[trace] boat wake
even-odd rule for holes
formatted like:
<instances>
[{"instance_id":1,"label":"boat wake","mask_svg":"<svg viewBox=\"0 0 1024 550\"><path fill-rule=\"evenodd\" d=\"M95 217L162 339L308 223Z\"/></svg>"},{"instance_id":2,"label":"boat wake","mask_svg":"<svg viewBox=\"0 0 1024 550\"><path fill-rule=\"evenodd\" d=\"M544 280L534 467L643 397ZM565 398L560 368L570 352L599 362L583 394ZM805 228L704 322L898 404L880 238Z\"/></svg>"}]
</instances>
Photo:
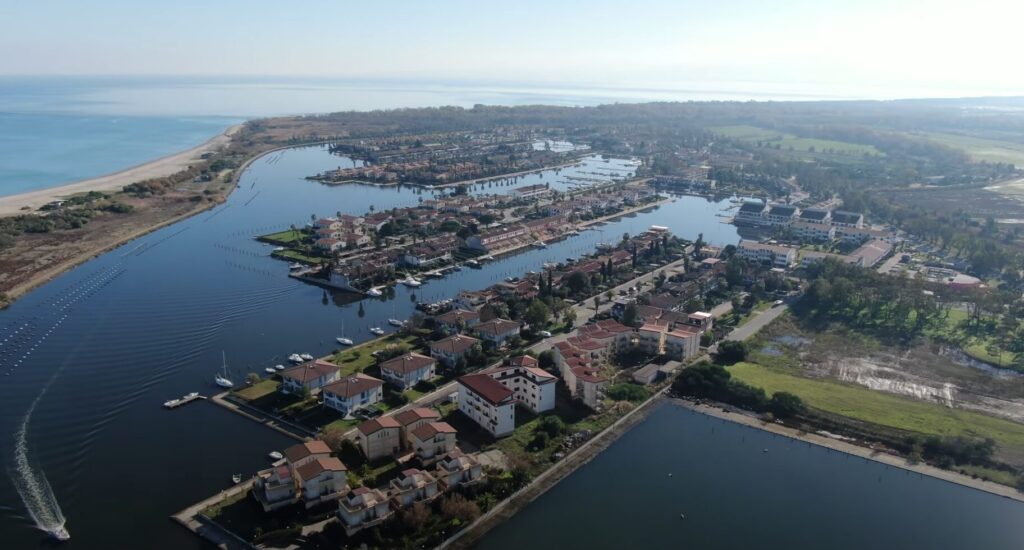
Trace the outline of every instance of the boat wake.
<instances>
[{"instance_id":1,"label":"boat wake","mask_svg":"<svg viewBox=\"0 0 1024 550\"><path fill-rule=\"evenodd\" d=\"M20 497L37 528L45 532L57 540L68 540L71 536L65 526L66 521L52 488L45 474L41 469L34 467L29 457L28 438L28 428L33 412L55 378L55 375L30 405L15 436L14 463L15 471L11 473L11 477Z\"/></svg>"}]
</instances>

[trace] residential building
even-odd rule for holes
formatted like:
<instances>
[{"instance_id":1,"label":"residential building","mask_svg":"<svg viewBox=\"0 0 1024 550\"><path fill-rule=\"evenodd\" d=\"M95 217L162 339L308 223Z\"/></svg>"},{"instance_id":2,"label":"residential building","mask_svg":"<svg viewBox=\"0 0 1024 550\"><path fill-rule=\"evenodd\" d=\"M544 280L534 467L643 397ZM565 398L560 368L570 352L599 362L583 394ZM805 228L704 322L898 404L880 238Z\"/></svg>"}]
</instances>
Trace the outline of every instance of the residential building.
<instances>
[{"instance_id":1,"label":"residential building","mask_svg":"<svg viewBox=\"0 0 1024 550\"><path fill-rule=\"evenodd\" d=\"M338 380L340 376L340 371L337 365L321 360L317 360L310 363L301 364L284 370L280 372L282 382L279 387L280 391L287 393L302 393L306 390L314 392L329 384Z\"/></svg>"},{"instance_id":2,"label":"residential building","mask_svg":"<svg viewBox=\"0 0 1024 550\"><path fill-rule=\"evenodd\" d=\"M424 407L416 407L402 411L394 416L401 429L401 445L406 448L412 448L411 435L414 430L426 424L440 421L441 417L440 413L435 409Z\"/></svg>"},{"instance_id":3,"label":"residential building","mask_svg":"<svg viewBox=\"0 0 1024 550\"><path fill-rule=\"evenodd\" d=\"M501 347L511 338L519 335L520 329L520 324L513 321L500 318L478 324L475 328L475 331L483 342L485 342L495 347Z\"/></svg>"},{"instance_id":4,"label":"residential building","mask_svg":"<svg viewBox=\"0 0 1024 550\"><path fill-rule=\"evenodd\" d=\"M430 352L432 357L440 361L450 367L456 365L458 361L471 351L473 347L479 345L478 339L467 336L456 334L430 344Z\"/></svg>"},{"instance_id":5,"label":"residential building","mask_svg":"<svg viewBox=\"0 0 1024 550\"><path fill-rule=\"evenodd\" d=\"M787 226L793 222L799 215L800 209L794 205L784 204L777 204L770 207L764 216L764 220L766 224L774 226Z\"/></svg>"},{"instance_id":6,"label":"residential building","mask_svg":"<svg viewBox=\"0 0 1024 550\"><path fill-rule=\"evenodd\" d=\"M467 328L471 329L479 324L480 320L480 316L478 312L470 310L459 309L455 309L434 317L435 326L441 331L448 334L453 334Z\"/></svg>"},{"instance_id":7,"label":"residential building","mask_svg":"<svg viewBox=\"0 0 1024 550\"><path fill-rule=\"evenodd\" d=\"M798 217L798 221L808 223L813 223L827 225L831 225L832 218L832 214L830 210L819 208L805 208L800 213Z\"/></svg>"},{"instance_id":8,"label":"residential building","mask_svg":"<svg viewBox=\"0 0 1024 550\"><path fill-rule=\"evenodd\" d=\"M760 263L768 263L776 267L787 268L792 266L796 260L796 249L791 247L746 240L741 240L737 249L737 253L740 257Z\"/></svg>"},{"instance_id":9,"label":"residential building","mask_svg":"<svg viewBox=\"0 0 1024 550\"><path fill-rule=\"evenodd\" d=\"M832 214L832 224L837 227L848 228L859 228L863 227L864 219L864 214L844 211L834 211Z\"/></svg>"},{"instance_id":10,"label":"residential building","mask_svg":"<svg viewBox=\"0 0 1024 550\"><path fill-rule=\"evenodd\" d=\"M836 232L836 228L831 225L814 222L801 221L793 222L790 227L794 237L802 241L821 242L829 242L835 239Z\"/></svg>"},{"instance_id":11,"label":"residential building","mask_svg":"<svg viewBox=\"0 0 1024 550\"><path fill-rule=\"evenodd\" d=\"M852 257L859 258L863 267L873 267L892 252L893 248L892 245L882 240L874 239L866 243L849 254Z\"/></svg>"},{"instance_id":12,"label":"residential building","mask_svg":"<svg viewBox=\"0 0 1024 550\"><path fill-rule=\"evenodd\" d=\"M391 501L396 508L406 507L418 502L428 502L441 495L437 485L437 480L428 472L415 468L404 469L397 478L391 480L390 485Z\"/></svg>"},{"instance_id":13,"label":"residential building","mask_svg":"<svg viewBox=\"0 0 1024 550\"><path fill-rule=\"evenodd\" d=\"M296 480L301 488L301 499L307 509L320 504L341 498L347 489L347 468L337 457L320 457L294 468Z\"/></svg>"},{"instance_id":14,"label":"residential building","mask_svg":"<svg viewBox=\"0 0 1024 550\"><path fill-rule=\"evenodd\" d=\"M456 430L446 422L429 422L418 427L411 431L410 436L411 447L420 462L425 465L432 464L438 457L456 449Z\"/></svg>"},{"instance_id":15,"label":"residential building","mask_svg":"<svg viewBox=\"0 0 1024 550\"><path fill-rule=\"evenodd\" d=\"M296 501L297 491L297 485L291 469L287 464L281 464L270 469L257 472L252 492L253 496L262 506L264 511L269 512L292 504Z\"/></svg>"},{"instance_id":16,"label":"residential building","mask_svg":"<svg viewBox=\"0 0 1024 550\"><path fill-rule=\"evenodd\" d=\"M747 201L741 205L735 217L735 222L739 224L754 225L761 225L765 223L765 214L767 210L767 206L765 202L759 201Z\"/></svg>"},{"instance_id":17,"label":"residential building","mask_svg":"<svg viewBox=\"0 0 1024 550\"><path fill-rule=\"evenodd\" d=\"M325 471L332 472L339 469L344 472L344 465L331 458L330 448L323 441L316 440L293 445L284 451L285 459L270 469L257 472L252 493L265 511L272 511L294 503L301 498L307 502L307 507L317 503L325 495L332 495L340 491L333 475L322 475L317 469L322 466L309 466L324 461L323 467ZM309 493L304 495L307 484Z\"/></svg>"},{"instance_id":18,"label":"residential building","mask_svg":"<svg viewBox=\"0 0 1024 550\"><path fill-rule=\"evenodd\" d=\"M498 366L481 372L490 376L507 388L513 390L513 398L518 402L536 413L552 410L555 405L555 395L557 378L539 367L536 358L524 355L510 359L509 365Z\"/></svg>"},{"instance_id":19,"label":"residential building","mask_svg":"<svg viewBox=\"0 0 1024 550\"><path fill-rule=\"evenodd\" d=\"M805 268L828 259L832 259L842 263L846 263L854 265L861 265L861 259L850 256L839 254L824 252L809 250L802 250L800 253L800 267Z\"/></svg>"},{"instance_id":20,"label":"residential building","mask_svg":"<svg viewBox=\"0 0 1024 550\"><path fill-rule=\"evenodd\" d=\"M484 373L478 373L463 376L458 379L458 409L495 437L501 437L511 434L515 427L515 405L516 401L513 391Z\"/></svg>"},{"instance_id":21,"label":"residential building","mask_svg":"<svg viewBox=\"0 0 1024 550\"><path fill-rule=\"evenodd\" d=\"M379 365L383 378L400 389L411 387L422 381L429 381L434 377L436 361L432 358L415 353L408 353L383 362Z\"/></svg>"},{"instance_id":22,"label":"residential building","mask_svg":"<svg viewBox=\"0 0 1024 550\"><path fill-rule=\"evenodd\" d=\"M390 517L392 513L388 499L382 491L365 487L361 487L350 490L339 502L339 517L347 535L351 536L361 530L381 523Z\"/></svg>"},{"instance_id":23,"label":"residential building","mask_svg":"<svg viewBox=\"0 0 1024 550\"><path fill-rule=\"evenodd\" d=\"M482 479L484 475L482 466L473 456L465 454L457 448L439 458L436 467L436 478L440 484L442 489L445 490L459 486L472 484Z\"/></svg>"},{"instance_id":24,"label":"residential building","mask_svg":"<svg viewBox=\"0 0 1024 550\"><path fill-rule=\"evenodd\" d=\"M357 443L367 460L373 461L383 457L397 455L401 447L401 423L393 416L381 416L381 417L365 421L358 426Z\"/></svg>"},{"instance_id":25,"label":"residential building","mask_svg":"<svg viewBox=\"0 0 1024 550\"><path fill-rule=\"evenodd\" d=\"M367 408L377 403L381 400L383 392L383 381L361 373L355 373L323 387L322 392L324 405L337 411L344 416L348 416L358 410Z\"/></svg>"},{"instance_id":26,"label":"residential building","mask_svg":"<svg viewBox=\"0 0 1024 550\"><path fill-rule=\"evenodd\" d=\"M524 199L544 196L550 193L549 189L546 185L540 184L524 186L515 188L514 188L510 194L519 198L523 198Z\"/></svg>"}]
</instances>

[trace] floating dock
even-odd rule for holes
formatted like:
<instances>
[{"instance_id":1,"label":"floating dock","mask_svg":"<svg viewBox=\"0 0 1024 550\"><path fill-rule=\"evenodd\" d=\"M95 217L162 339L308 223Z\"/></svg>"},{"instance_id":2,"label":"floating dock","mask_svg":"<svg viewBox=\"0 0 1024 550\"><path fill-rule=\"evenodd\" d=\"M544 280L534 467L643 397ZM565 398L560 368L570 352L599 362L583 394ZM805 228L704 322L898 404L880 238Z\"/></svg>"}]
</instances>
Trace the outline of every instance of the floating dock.
<instances>
[{"instance_id":1,"label":"floating dock","mask_svg":"<svg viewBox=\"0 0 1024 550\"><path fill-rule=\"evenodd\" d=\"M195 401L208 399L207 397L197 394L190 394L179 398L164 402L163 407L169 409L174 409Z\"/></svg>"}]
</instances>

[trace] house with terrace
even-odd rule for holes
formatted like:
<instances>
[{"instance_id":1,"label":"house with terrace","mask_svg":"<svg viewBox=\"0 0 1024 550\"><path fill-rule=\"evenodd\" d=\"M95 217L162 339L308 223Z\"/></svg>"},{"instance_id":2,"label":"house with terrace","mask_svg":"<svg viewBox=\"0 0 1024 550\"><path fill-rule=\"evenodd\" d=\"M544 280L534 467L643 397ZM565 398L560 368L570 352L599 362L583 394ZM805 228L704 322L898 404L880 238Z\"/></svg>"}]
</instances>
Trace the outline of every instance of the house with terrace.
<instances>
[{"instance_id":1,"label":"house with terrace","mask_svg":"<svg viewBox=\"0 0 1024 550\"><path fill-rule=\"evenodd\" d=\"M428 472L415 468L404 469L397 478L390 480L390 490L391 500L396 510L420 502L430 502L442 494L438 488L437 480Z\"/></svg>"},{"instance_id":2,"label":"house with terrace","mask_svg":"<svg viewBox=\"0 0 1024 550\"><path fill-rule=\"evenodd\" d=\"M434 317L435 326L442 332L448 334L452 334L460 332L466 329L471 329L478 325L480 321L480 316L478 312L470 310L458 309L455 309Z\"/></svg>"},{"instance_id":3,"label":"house with terrace","mask_svg":"<svg viewBox=\"0 0 1024 550\"><path fill-rule=\"evenodd\" d=\"M442 419L439 412L433 408L421 407L415 407L402 411L394 416L400 427L400 445L407 449L412 448L412 440L411 435L413 431L422 426L434 422L438 422Z\"/></svg>"},{"instance_id":4,"label":"house with terrace","mask_svg":"<svg viewBox=\"0 0 1024 550\"><path fill-rule=\"evenodd\" d=\"M325 386L336 381L340 378L340 371L337 365L321 360L317 360L309 363L305 363L280 371L282 382L278 389L285 393L301 394L307 390L313 393Z\"/></svg>"},{"instance_id":5,"label":"house with terrace","mask_svg":"<svg viewBox=\"0 0 1024 550\"><path fill-rule=\"evenodd\" d=\"M819 208L805 208L800 213L798 217L798 221L808 223L813 223L825 225L832 225L832 214L830 210Z\"/></svg>"},{"instance_id":6,"label":"house with terrace","mask_svg":"<svg viewBox=\"0 0 1024 550\"><path fill-rule=\"evenodd\" d=\"M323 404L328 407L337 411L344 416L348 416L359 410L367 408L377 403L382 399L383 391L383 381L361 373L355 373L345 377L322 388Z\"/></svg>"},{"instance_id":7,"label":"house with terrace","mask_svg":"<svg viewBox=\"0 0 1024 550\"><path fill-rule=\"evenodd\" d=\"M759 201L747 201L741 205L735 217L735 223L749 225L763 225L765 222L765 215L767 211L767 206L765 202Z\"/></svg>"},{"instance_id":8,"label":"house with terrace","mask_svg":"<svg viewBox=\"0 0 1024 550\"><path fill-rule=\"evenodd\" d=\"M457 444L455 428L445 422L430 422L421 425L411 431L409 439L413 451L422 464L430 465L439 457L455 449Z\"/></svg>"},{"instance_id":9,"label":"house with terrace","mask_svg":"<svg viewBox=\"0 0 1024 550\"><path fill-rule=\"evenodd\" d=\"M345 475L346 468L338 459L331 457L330 449L324 441L315 440L291 446L285 450L283 459L271 468L257 472L254 482L252 493L265 511L272 511L302 500L307 508L339 496L345 489L347 482Z\"/></svg>"},{"instance_id":10,"label":"house with terrace","mask_svg":"<svg viewBox=\"0 0 1024 550\"><path fill-rule=\"evenodd\" d=\"M552 410L555 405L555 397L557 378L539 367L536 358L524 355L511 358L507 364L498 366L481 371L511 390L516 401L536 413Z\"/></svg>"},{"instance_id":11,"label":"house with terrace","mask_svg":"<svg viewBox=\"0 0 1024 550\"><path fill-rule=\"evenodd\" d=\"M300 487L302 502L307 509L317 505L339 499L347 490L347 467L336 457L319 457L295 468L295 478Z\"/></svg>"},{"instance_id":12,"label":"house with terrace","mask_svg":"<svg viewBox=\"0 0 1024 550\"><path fill-rule=\"evenodd\" d=\"M350 490L344 497L339 500L339 509L338 514L347 535L351 536L363 529L377 525L385 521L393 514L387 497L381 490L364 487L358 487Z\"/></svg>"},{"instance_id":13,"label":"house with terrace","mask_svg":"<svg viewBox=\"0 0 1024 550\"><path fill-rule=\"evenodd\" d=\"M460 486L470 485L479 481L484 477L482 465L473 456L465 454L457 448L439 458L435 470L437 479L442 489L446 490Z\"/></svg>"},{"instance_id":14,"label":"house with terrace","mask_svg":"<svg viewBox=\"0 0 1024 550\"><path fill-rule=\"evenodd\" d=\"M770 207L764 217L765 223L772 226L787 226L793 222L799 216L799 208L793 205L785 204L777 204Z\"/></svg>"},{"instance_id":15,"label":"house with terrace","mask_svg":"<svg viewBox=\"0 0 1024 550\"><path fill-rule=\"evenodd\" d=\"M430 381L435 375L436 359L415 353L408 353L380 363L379 367L383 378L401 390L409 388L422 381Z\"/></svg>"}]
</instances>

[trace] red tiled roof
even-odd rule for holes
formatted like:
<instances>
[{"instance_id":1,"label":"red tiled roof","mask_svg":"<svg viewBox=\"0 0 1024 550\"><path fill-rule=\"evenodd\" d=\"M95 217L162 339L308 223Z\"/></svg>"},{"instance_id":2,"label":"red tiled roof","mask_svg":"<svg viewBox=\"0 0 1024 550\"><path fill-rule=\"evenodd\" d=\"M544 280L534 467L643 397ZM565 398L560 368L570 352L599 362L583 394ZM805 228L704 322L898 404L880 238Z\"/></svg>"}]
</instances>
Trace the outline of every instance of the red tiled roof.
<instances>
[{"instance_id":1,"label":"red tiled roof","mask_svg":"<svg viewBox=\"0 0 1024 550\"><path fill-rule=\"evenodd\" d=\"M487 334L492 336L496 336L520 329L519 323L513 321L502 319L492 319L494 320L479 324L476 328L477 331L483 334Z\"/></svg>"},{"instance_id":2,"label":"red tiled roof","mask_svg":"<svg viewBox=\"0 0 1024 550\"><path fill-rule=\"evenodd\" d=\"M513 392L509 389L486 374L472 374L463 376L458 379L458 383L484 399L495 405L503 404L513 396Z\"/></svg>"},{"instance_id":3,"label":"red tiled roof","mask_svg":"<svg viewBox=\"0 0 1024 550\"><path fill-rule=\"evenodd\" d=\"M402 426L408 426L417 421L427 419L440 419L441 417L440 413L434 409L422 407L419 407L403 411L394 416L398 424Z\"/></svg>"},{"instance_id":4,"label":"red tiled roof","mask_svg":"<svg viewBox=\"0 0 1024 550\"><path fill-rule=\"evenodd\" d=\"M411 433L419 440L424 441L433 437L439 433L457 433L456 429L447 423L445 422L432 422L421 425Z\"/></svg>"},{"instance_id":5,"label":"red tiled roof","mask_svg":"<svg viewBox=\"0 0 1024 550\"><path fill-rule=\"evenodd\" d=\"M383 429L400 427L399 421L391 416L382 416L382 417L365 421L358 426L358 430L365 435L369 435Z\"/></svg>"},{"instance_id":6,"label":"red tiled roof","mask_svg":"<svg viewBox=\"0 0 1024 550\"><path fill-rule=\"evenodd\" d=\"M404 375L419 370L435 363L435 359L415 353L410 353L405 355L393 358L380 364L381 370L389 370Z\"/></svg>"},{"instance_id":7,"label":"red tiled roof","mask_svg":"<svg viewBox=\"0 0 1024 550\"><path fill-rule=\"evenodd\" d=\"M320 458L303 465L296 469L299 477L304 480L308 480L313 478L326 471L335 472L342 472L347 471L347 467L338 459L334 457Z\"/></svg>"},{"instance_id":8,"label":"red tiled roof","mask_svg":"<svg viewBox=\"0 0 1024 550\"><path fill-rule=\"evenodd\" d=\"M288 461L293 463L316 454L330 454L330 449L326 443L320 440L314 440L307 442L297 444L286 449L284 453Z\"/></svg>"},{"instance_id":9,"label":"red tiled roof","mask_svg":"<svg viewBox=\"0 0 1024 550\"><path fill-rule=\"evenodd\" d=\"M437 350L449 353L460 353L468 349L479 342L477 339L462 335L454 335L430 344L431 350Z\"/></svg>"},{"instance_id":10,"label":"red tiled roof","mask_svg":"<svg viewBox=\"0 0 1024 550\"><path fill-rule=\"evenodd\" d=\"M321 360L317 360L309 364L303 364L293 367L281 371L281 377L293 379L303 384L309 381L338 371L339 367L337 365Z\"/></svg>"},{"instance_id":11,"label":"red tiled roof","mask_svg":"<svg viewBox=\"0 0 1024 550\"><path fill-rule=\"evenodd\" d=\"M538 365L538 360L528 355L522 355L510 359L510 364L514 366L533 367Z\"/></svg>"},{"instance_id":12,"label":"red tiled roof","mask_svg":"<svg viewBox=\"0 0 1024 550\"><path fill-rule=\"evenodd\" d=\"M373 388L384 385L382 380L360 373L356 373L323 387L323 391L332 393L339 396L346 397L351 397Z\"/></svg>"},{"instance_id":13,"label":"red tiled roof","mask_svg":"<svg viewBox=\"0 0 1024 550\"><path fill-rule=\"evenodd\" d=\"M446 324L455 324L460 321L465 322L477 319L480 317L479 313L475 311L461 310L453 310L435 317L435 322Z\"/></svg>"}]
</instances>

